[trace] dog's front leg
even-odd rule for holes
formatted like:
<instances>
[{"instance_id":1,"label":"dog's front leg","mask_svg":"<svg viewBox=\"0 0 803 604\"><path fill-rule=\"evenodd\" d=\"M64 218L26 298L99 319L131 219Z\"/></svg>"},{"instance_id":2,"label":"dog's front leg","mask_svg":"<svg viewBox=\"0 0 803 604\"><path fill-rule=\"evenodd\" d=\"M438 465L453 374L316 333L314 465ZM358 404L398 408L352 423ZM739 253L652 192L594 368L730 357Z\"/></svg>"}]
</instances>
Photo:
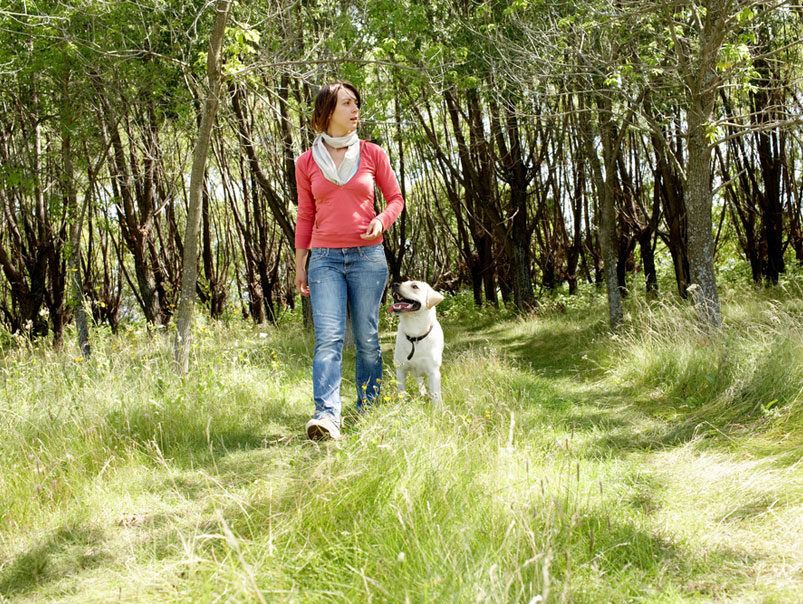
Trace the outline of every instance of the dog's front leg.
<instances>
[{"instance_id":1,"label":"dog's front leg","mask_svg":"<svg viewBox=\"0 0 803 604\"><path fill-rule=\"evenodd\" d=\"M423 397L425 396L427 391L425 385L424 380L424 376L422 375L418 375L417 374L416 379L418 385L419 393L420 396Z\"/></svg>"},{"instance_id":2,"label":"dog's front leg","mask_svg":"<svg viewBox=\"0 0 803 604\"><path fill-rule=\"evenodd\" d=\"M406 378L406 370L400 366L396 368L397 386L398 392L400 396L406 394L405 390Z\"/></svg>"},{"instance_id":3,"label":"dog's front leg","mask_svg":"<svg viewBox=\"0 0 803 604\"><path fill-rule=\"evenodd\" d=\"M442 400L441 397L441 378L439 370L437 369L427 374L430 395L432 399L433 404L440 405Z\"/></svg>"}]
</instances>

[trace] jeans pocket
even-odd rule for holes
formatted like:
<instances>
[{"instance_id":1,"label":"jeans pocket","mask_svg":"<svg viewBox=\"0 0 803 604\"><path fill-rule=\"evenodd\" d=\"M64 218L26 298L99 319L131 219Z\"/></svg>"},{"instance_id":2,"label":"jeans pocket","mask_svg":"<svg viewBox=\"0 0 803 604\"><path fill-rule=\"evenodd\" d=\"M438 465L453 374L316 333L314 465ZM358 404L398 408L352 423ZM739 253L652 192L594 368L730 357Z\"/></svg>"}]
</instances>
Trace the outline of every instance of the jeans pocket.
<instances>
[{"instance_id":1,"label":"jeans pocket","mask_svg":"<svg viewBox=\"0 0 803 604\"><path fill-rule=\"evenodd\" d=\"M386 257L383 244L379 242L379 244L368 246L363 247L363 256L368 262L385 263L386 261Z\"/></svg>"},{"instance_id":2,"label":"jeans pocket","mask_svg":"<svg viewBox=\"0 0 803 604\"><path fill-rule=\"evenodd\" d=\"M310 254L310 263L328 256L329 248L312 248Z\"/></svg>"}]
</instances>

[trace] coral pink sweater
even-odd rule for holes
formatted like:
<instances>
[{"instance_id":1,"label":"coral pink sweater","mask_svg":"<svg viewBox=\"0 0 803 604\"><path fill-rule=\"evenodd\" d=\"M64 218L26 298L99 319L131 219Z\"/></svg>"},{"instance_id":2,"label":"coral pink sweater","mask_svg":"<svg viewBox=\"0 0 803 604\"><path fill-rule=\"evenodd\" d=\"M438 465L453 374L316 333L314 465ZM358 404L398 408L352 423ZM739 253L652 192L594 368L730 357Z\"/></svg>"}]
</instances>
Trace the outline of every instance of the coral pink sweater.
<instances>
[{"instance_id":1,"label":"coral pink sweater","mask_svg":"<svg viewBox=\"0 0 803 604\"><path fill-rule=\"evenodd\" d=\"M387 230L401 213L404 203L396 178L391 168L386 154L378 145L365 141L360 141L360 158L357 172L345 185L336 185L325 178L313 158L311 150L306 151L296 161L295 171L298 193L298 205L295 238L295 248L308 250L312 247L328 247L337 248L375 245L382 241L382 237L370 240L361 239L360 234L364 233L373 218L378 217L383 225L383 231ZM379 186L387 203L385 210L377 215L374 209L374 185L375 181Z\"/></svg>"}]
</instances>

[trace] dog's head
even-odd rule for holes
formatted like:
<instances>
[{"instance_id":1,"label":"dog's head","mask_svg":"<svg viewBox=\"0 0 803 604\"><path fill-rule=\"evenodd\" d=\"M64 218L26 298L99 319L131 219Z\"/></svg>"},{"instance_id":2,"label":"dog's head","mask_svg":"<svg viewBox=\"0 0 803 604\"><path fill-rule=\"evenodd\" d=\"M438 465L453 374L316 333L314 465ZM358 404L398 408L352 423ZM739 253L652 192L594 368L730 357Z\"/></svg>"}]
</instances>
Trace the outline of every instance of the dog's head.
<instances>
[{"instance_id":1,"label":"dog's head","mask_svg":"<svg viewBox=\"0 0 803 604\"><path fill-rule=\"evenodd\" d=\"M400 283L393 283L391 286L391 292L395 301L388 310L392 313L400 314L404 313L417 312L423 308L428 309L432 308L445 299L442 295L430 287L427 283L420 281L407 281Z\"/></svg>"}]
</instances>

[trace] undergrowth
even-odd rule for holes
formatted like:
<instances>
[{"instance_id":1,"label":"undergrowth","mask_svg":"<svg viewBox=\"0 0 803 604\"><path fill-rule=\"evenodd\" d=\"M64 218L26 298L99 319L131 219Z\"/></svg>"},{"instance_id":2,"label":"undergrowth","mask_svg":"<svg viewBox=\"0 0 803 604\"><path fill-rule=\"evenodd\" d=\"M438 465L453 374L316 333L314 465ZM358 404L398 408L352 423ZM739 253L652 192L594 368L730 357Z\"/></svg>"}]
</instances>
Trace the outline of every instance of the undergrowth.
<instances>
[{"instance_id":1,"label":"undergrowth","mask_svg":"<svg viewBox=\"0 0 803 604\"><path fill-rule=\"evenodd\" d=\"M171 367L171 333L129 324L117 334L95 327L90 359L68 350L57 355L39 343L5 333L0 369L0 457L0 601L56 602L793 602L803 598L799 580L803 562L803 501L801 407L803 396L803 307L800 288L789 282L779 289L723 291L724 325L717 331L700 330L685 302L627 298L625 326L614 335L607 328L604 295L590 287L575 298L552 293L526 318L505 309L474 309L470 295L453 296L438 307L446 335L443 408L435 409L422 396L399 398L392 389L392 368L386 366L383 397L369 415L357 416L347 398L353 390L353 352L347 352L344 371L344 440L315 444L304 438L303 427L310 414L312 336L296 314L285 314L278 328L196 318L190 374L179 379ZM386 359L391 359L395 325L383 312L380 336Z\"/></svg>"}]
</instances>

